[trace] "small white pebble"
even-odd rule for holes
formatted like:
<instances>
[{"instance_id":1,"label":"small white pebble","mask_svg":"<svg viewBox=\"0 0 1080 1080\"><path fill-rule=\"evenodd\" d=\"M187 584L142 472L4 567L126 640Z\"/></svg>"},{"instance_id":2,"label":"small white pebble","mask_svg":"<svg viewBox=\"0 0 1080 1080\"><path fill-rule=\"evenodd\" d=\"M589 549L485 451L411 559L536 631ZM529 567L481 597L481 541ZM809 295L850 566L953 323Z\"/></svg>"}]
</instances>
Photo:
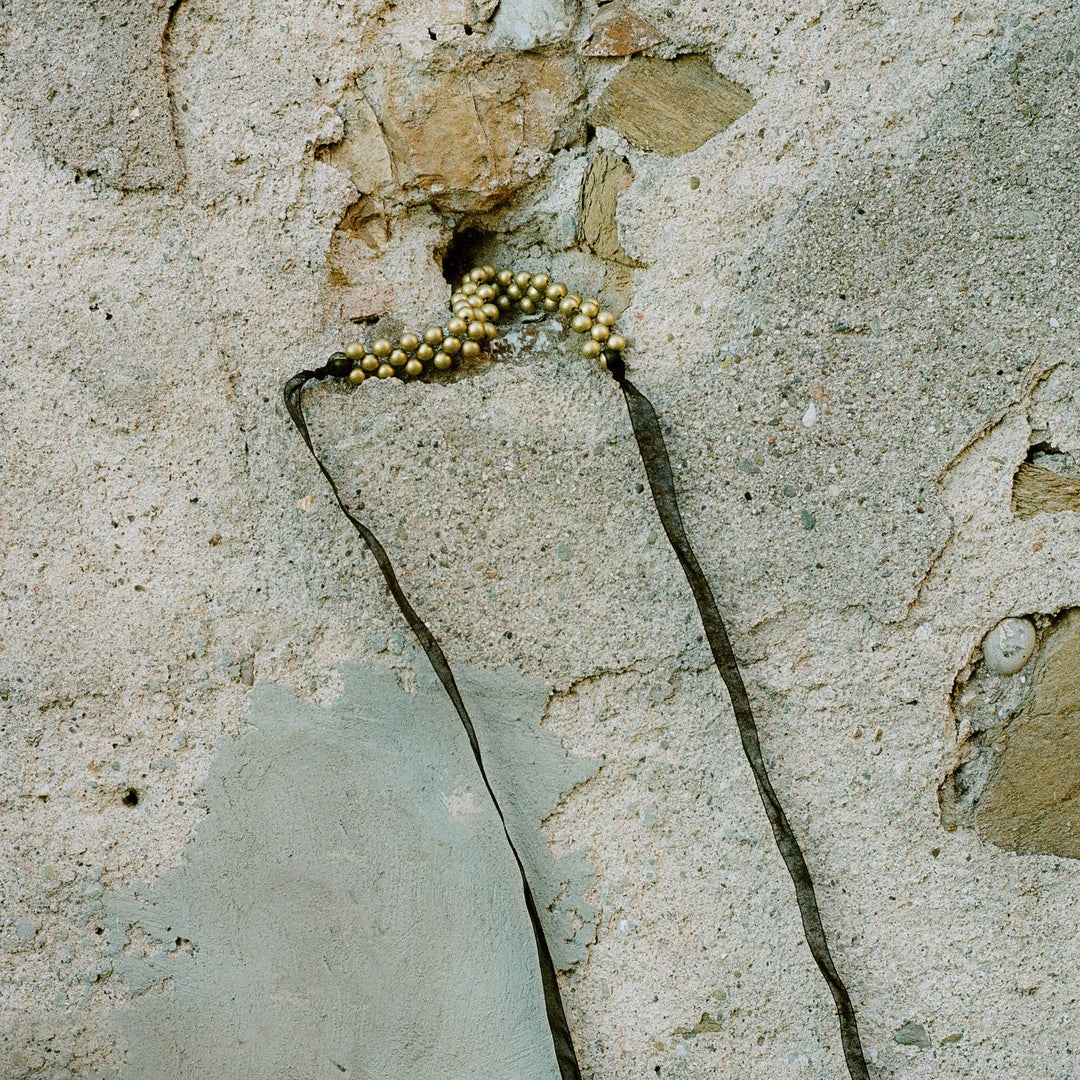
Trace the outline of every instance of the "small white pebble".
<instances>
[{"instance_id":1,"label":"small white pebble","mask_svg":"<svg viewBox=\"0 0 1080 1080\"><path fill-rule=\"evenodd\" d=\"M1058 319L1054 317L1050 317L1048 321L1050 326L1055 329L1060 327L1060 323Z\"/></svg>"},{"instance_id":2,"label":"small white pebble","mask_svg":"<svg viewBox=\"0 0 1080 1080\"><path fill-rule=\"evenodd\" d=\"M802 417L802 422L803 426L808 428L816 422L818 414L817 411L816 404L811 403Z\"/></svg>"},{"instance_id":3,"label":"small white pebble","mask_svg":"<svg viewBox=\"0 0 1080 1080\"><path fill-rule=\"evenodd\" d=\"M982 645L984 660L988 668L997 674L1010 675L1022 669L1030 659L1035 649L1036 639L1034 627L1028 619L1011 617L1002 620L984 638Z\"/></svg>"}]
</instances>

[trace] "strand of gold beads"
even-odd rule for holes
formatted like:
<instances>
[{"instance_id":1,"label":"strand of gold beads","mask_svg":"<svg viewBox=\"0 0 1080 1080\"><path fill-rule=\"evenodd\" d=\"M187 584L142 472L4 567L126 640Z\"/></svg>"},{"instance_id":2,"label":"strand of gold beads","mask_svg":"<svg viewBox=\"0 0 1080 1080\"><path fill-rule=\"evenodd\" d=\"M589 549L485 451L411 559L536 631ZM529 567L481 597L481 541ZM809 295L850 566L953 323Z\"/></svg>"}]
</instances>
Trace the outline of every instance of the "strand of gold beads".
<instances>
[{"instance_id":1,"label":"strand of gold beads","mask_svg":"<svg viewBox=\"0 0 1080 1080\"><path fill-rule=\"evenodd\" d=\"M370 377L408 379L451 370L459 360L474 360L497 334L496 321L517 311L529 316L543 311L568 317L570 329L587 337L580 348L584 358L604 360L604 352L621 353L626 347L626 339L616 331L614 313L601 308L598 300L570 293L565 283L552 281L549 275L507 270L486 265L471 269L451 298L453 315L444 326L430 325L420 333L405 332L396 339L378 338L368 348L361 340L350 343L343 352L333 354L327 364L328 372L357 386Z\"/></svg>"}]
</instances>

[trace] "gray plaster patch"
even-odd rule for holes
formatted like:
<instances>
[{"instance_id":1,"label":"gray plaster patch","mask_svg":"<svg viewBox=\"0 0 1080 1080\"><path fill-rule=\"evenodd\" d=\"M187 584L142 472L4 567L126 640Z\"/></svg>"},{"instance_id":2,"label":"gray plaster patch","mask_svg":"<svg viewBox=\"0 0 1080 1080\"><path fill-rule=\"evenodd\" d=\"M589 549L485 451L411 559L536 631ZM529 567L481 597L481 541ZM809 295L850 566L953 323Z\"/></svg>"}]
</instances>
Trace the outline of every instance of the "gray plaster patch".
<instances>
[{"instance_id":1,"label":"gray plaster patch","mask_svg":"<svg viewBox=\"0 0 1080 1080\"><path fill-rule=\"evenodd\" d=\"M121 1080L225 1077L430 1078L500 1075L548 1080L555 1072L533 941L513 859L472 759L458 720L430 672L418 670L419 691L406 694L391 671L345 667L342 694L326 709L296 699L290 690L261 682L252 693L251 731L217 751L204 791L209 812L178 867L147 888L105 895L115 974L132 998L113 1018L128 1051ZM582 898L592 879L584 857L553 859L539 827L573 786L593 775L595 764L571 757L538 726L549 695L543 685L511 673L460 672L462 691L476 725L491 776L543 910L561 897L549 934L558 963L579 959L595 930L595 913Z\"/></svg>"}]
</instances>

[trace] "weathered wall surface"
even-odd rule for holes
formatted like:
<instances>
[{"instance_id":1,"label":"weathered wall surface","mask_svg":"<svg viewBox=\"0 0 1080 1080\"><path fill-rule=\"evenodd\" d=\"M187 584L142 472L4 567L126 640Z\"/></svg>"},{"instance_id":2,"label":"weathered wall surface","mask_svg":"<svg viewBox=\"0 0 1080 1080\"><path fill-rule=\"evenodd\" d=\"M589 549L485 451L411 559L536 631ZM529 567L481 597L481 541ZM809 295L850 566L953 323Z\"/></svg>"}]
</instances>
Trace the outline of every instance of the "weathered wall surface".
<instances>
[{"instance_id":1,"label":"weathered wall surface","mask_svg":"<svg viewBox=\"0 0 1080 1080\"><path fill-rule=\"evenodd\" d=\"M776 785L808 853L837 961L856 1003L874 1078L1080 1076L1076 696L1070 678L1080 595L1080 416L1078 410L1080 18L1070 5L766 5L522 0L39 3L0 3L0 324L4 502L0 535L0 1075L16 1078L211 1076L187 1027L235 1009L289 1026L313 1014L299 984L342 986L319 954L391 897L393 926L414 927L389 954L354 946L387 980L415 955L417 986L438 987L454 938L435 934L432 878L380 855L395 797L428 807L430 829L402 821L414 850L447 834L479 789L465 777L423 777L432 740L390 739L396 721L446 721L371 559L362 556L280 406L280 385L383 317L387 332L444 317L448 273L471 255L553 274L615 306L631 340L631 375L663 413L689 530L731 623ZM311 391L308 413L331 467L390 550L403 582L456 664L522 686L538 750L506 784L522 788L555 935L567 946L564 991L585 1074L597 1080L838 1077L843 1073L831 1004L802 942L798 917L674 557L664 548L619 396L552 325L513 332L501 362L437 386L384 381ZM391 1017L349 1012L305 1023L304 1063L253 1056L252 1075L370 1076L429 1075L547 1075L504 855L487 832L460 857L492 884L482 920L491 955L469 954L507 1011L513 1035L437 993L442 1019L394 1042ZM342 864L303 876L321 895L292 954L280 959L237 913L283 873L274 835L302 844L352 805L368 808L326 844ZM1033 658L1004 672L982 639L1006 616L1030 621ZM349 792L342 759L364 769L404 753L393 799ZM311 732L311 759L275 774L282 727ZM385 889L345 872L351 842L359 869L381 860L416 886ZM304 786L327 787L305 820Z\"/></svg>"}]
</instances>

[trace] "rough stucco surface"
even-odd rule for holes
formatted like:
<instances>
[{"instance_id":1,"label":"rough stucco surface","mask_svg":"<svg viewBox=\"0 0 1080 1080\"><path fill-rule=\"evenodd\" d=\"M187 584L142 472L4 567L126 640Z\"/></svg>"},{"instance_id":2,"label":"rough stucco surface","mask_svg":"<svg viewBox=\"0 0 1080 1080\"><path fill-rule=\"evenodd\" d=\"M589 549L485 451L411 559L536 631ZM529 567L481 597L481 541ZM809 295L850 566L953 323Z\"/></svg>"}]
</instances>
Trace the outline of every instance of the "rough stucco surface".
<instances>
[{"instance_id":1,"label":"rough stucco surface","mask_svg":"<svg viewBox=\"0 0 1080 1080\"><path fill-rule=\"evenodd\" d=\"M480 217L431 205L441 178L397 175L376 130L387 71L437 73L450 49L480 64L495 5L438 0L312 4L70 4L116 30L107 62L58 32L52 5L0 5L0 326L4 496L0 574L0 1073L14 1078L115 1076L122 1068L136 941L118 958L108 913L194 873L214 813L200 795L258 721L258 681L300 698L303 715L349 700L343 664L389 667L407 695L427 680L370 558L363 558L280 407L280 383L355 334L341 319L376 298L410 326L441 313L449 294L438 265L457 227L482 229L491 255L598 290L606 268L573 241L582 174L599 150L626 158L635 179L618 197L618 240L634 268L625 313L634 378L663 414L691 536L731 623L777 788L808 854L837 961L855 1001L874 1080L1074 1076L1080 991L1076 860L1004 851L969 829L944 830L936 795L965 738L950 703L986 632L1006 615L1054 616L1080 604L1080 520L1074 512L1013 515L1012 478L1036 441L1077 457L1080 213L1076 165L1080 19L1068 5L929 7L631 4L665 39L652 55L702 53L755 100L747 114L693 152L669 159L633 149L610 127L545 141L520 119L525 159L487 175ZM554 329L516 331L500 362L452 384L313 389L312 429L456 666L513 671L548 688L543 728L574 756L604 762L547 820L543 834L557 857L589 860L596 937L563 986L585 1074L598 1080L834 1078L843 1074L831 1004L802 942L797 914L674 557L663 547L620 401L608 378L579 361ZM579 57L595 7L536 3L499 31L506 51L553 32L593 106L622 61ZM492 925L514 951L520 910ZM167 978L152 987L162 1009L183 999ZM337 278L331 253L351 243Z\"/></svg>"}]
</instances>

